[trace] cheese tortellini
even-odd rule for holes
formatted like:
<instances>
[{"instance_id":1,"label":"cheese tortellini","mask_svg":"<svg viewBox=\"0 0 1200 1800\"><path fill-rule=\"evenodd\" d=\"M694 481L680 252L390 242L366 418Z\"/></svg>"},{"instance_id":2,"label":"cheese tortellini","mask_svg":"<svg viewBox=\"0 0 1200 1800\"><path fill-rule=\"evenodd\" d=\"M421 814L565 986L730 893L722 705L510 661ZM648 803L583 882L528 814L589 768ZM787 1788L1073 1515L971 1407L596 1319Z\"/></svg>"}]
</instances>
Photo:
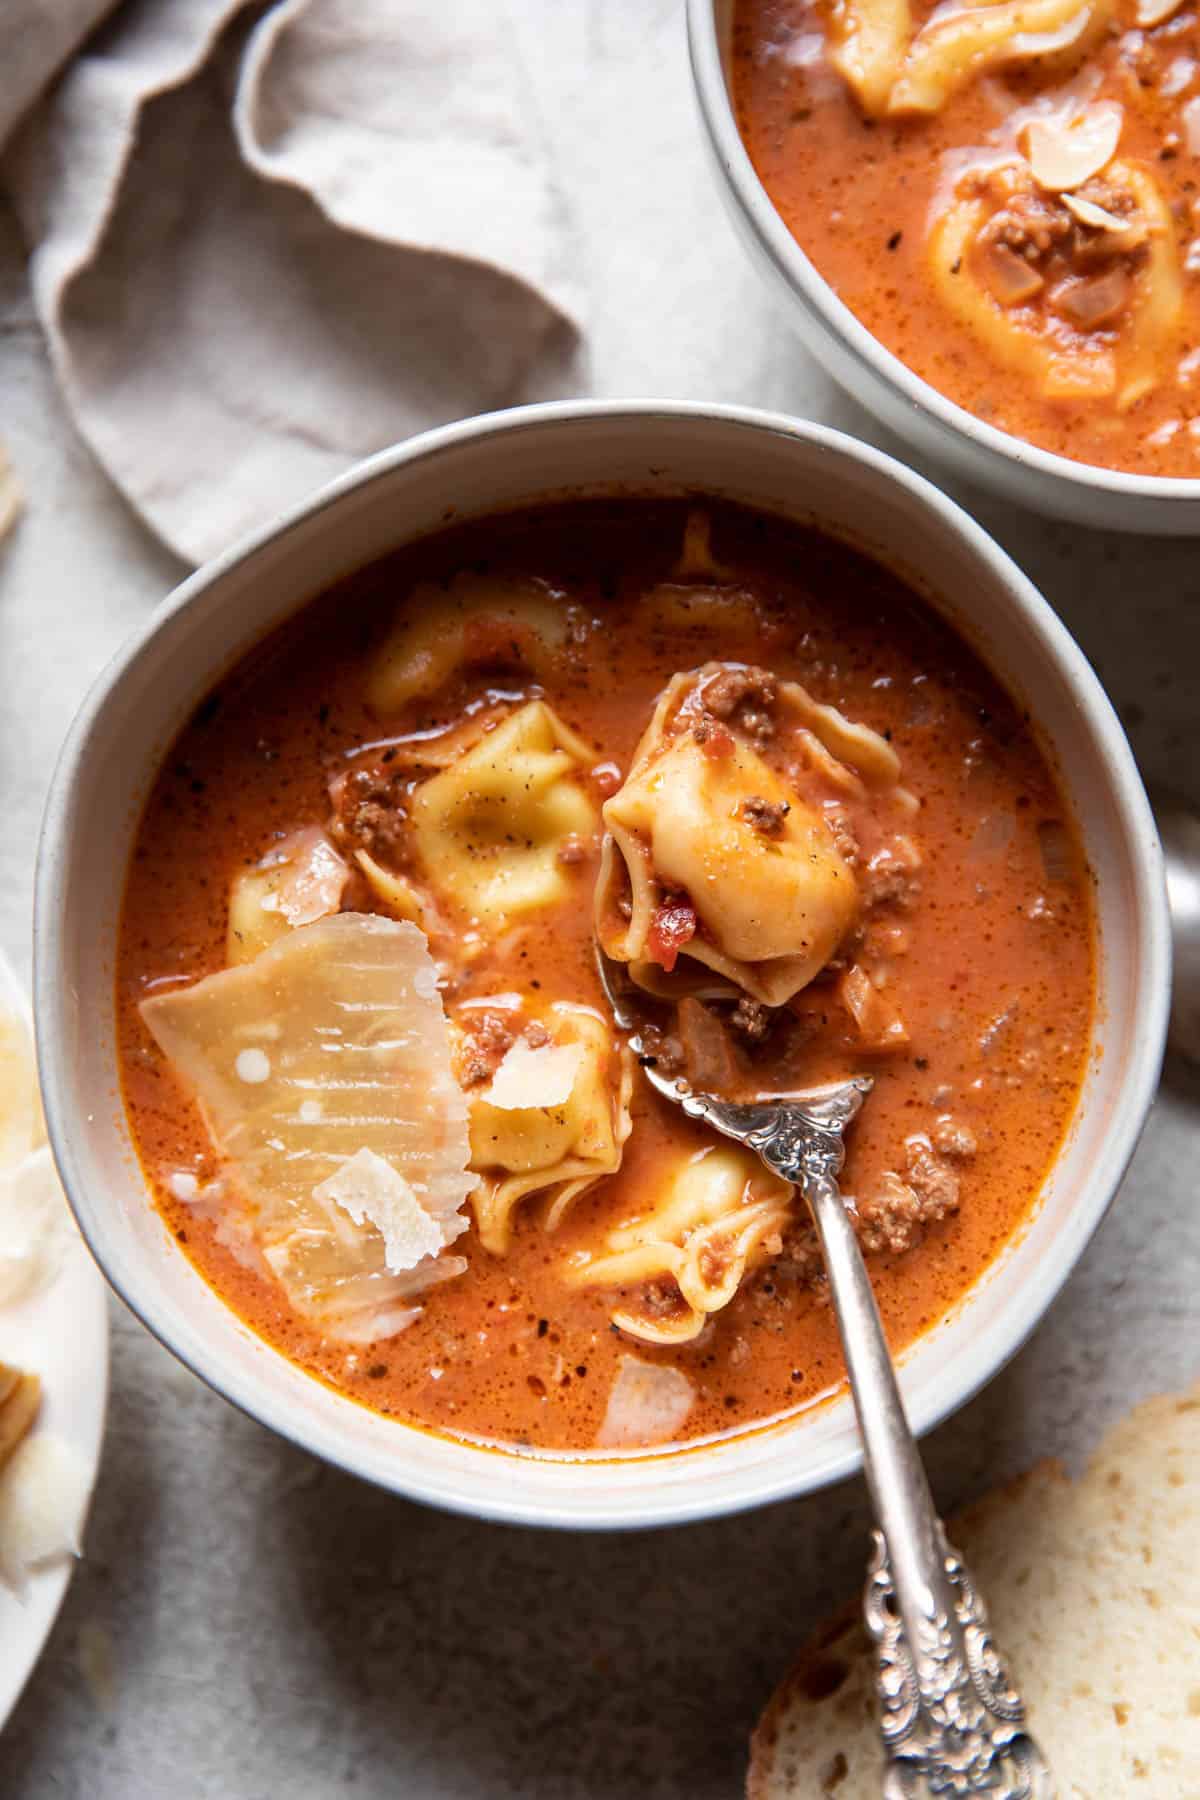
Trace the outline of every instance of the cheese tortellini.
<instances>
[{"instance_id":1,"label":"cheese tortellini","mask_svg":"<svg viewBox=\"0 0 1200 1800\"><path fill-rule=\"evenodd\" d=\"M1113 14L1112 0L966 0L937 8L914 36L909 0L834 0L831 23L831 60L867 114L876 117L938 112L955 91L990 71L1013 64L1075 58L1106 29Z\"/></svg>"},{"instance_id":2,"label":"cheese tortellini","mask_svg":"<svg viewBox=\"0 0 1200 1800\"><path fill-rule=\"evenodd\" d=\"M533 578L461 572L445 587L423 582L409 595L394 628L377 653L367 676L367 702L376 713L385 716L400 710L408 701L436 693L464 663L496 662L516 663L543 677L568 642L572 614L561 593Z\"/></svg>"},{"instance_id":3,"label":"cheese tortellini","mask_svg":"<svg viewBox=\"0 0 1200 1800\"><path fill-rule=\"evenodd\" d=\"M487 1000L463 1009L459 1029L469 1035L472 1016L489 1012L514 1039L487 1086L467 1087L472 1169L481 1177L471 1197L481 1243L493 1254L502 1255L509 1247L514 1213L520 1202L535 1193L550 1198L545 1227L553 1231L574 1199L602 1177L618 1170L629 1131L634 1062L626 1044L617 1045L607 1024L590 1008L565 1002L555 1003L533 1020L522 1008ZM460 1072L471 1055L460 1046Z\"/></svg>"},{"instance_id":4,"label":"cheese tortellini","mask_svg":"<svg viewBox=\"0 0 1200 1800\"><path fill-rule=\"evenodd\" d=\"M598 827L598 810L584 777L596 760L589 746L538 699L519 708L460 757L417 788L412 801L411 835L428 883L438 898L449 901L472 918L492 924L551 905L568 897L570 878L561 854L568 843L591 839Z\"/></svg>"},{"instance_id":5,"label":"cheese tortellini","mask_svg":"<svg viewBox=\"0 0 1200 1800\"><path fill-rule=\"evenodd\" d=\"M607 955L628 964L634 981L656 995L746 993L771 1006L781 1005L823 970L858 914L860 899L854 871L841 852L820 800L800 793L806 770L816 770L823 788L894 787L900 769L885 740L814 701L800 687L736 665L712 665L675 677L661 697L622 789L604 804L605 839L596 902L597 936Z\"/></svg>"},{"instance_id":6,"label":"cheese tortellini","mask_svg":"<svg viewBox=\"0 0 1200 1800\"><path fill-rule=\"evenodd\" d=\"M611 1231L601 1254L580 1253L568 1268L569 1279L579 1285L622 1289L628 1294L612 1312L613 1323L631 1335L651 1344L678 1344L697 1338L708 1317L729 1304L747 1272L781 1250L781 1235L792 1215L793 1189L766 1171L754 1155L733 1145L721 1144L706 1148L670 1172L651 1212Z\"/></svg>"},{"instance_id":7,"label":"cheese tortellini","mask_svg":"<svg viewBox=\"0 0 1200 1800\"><path fill-rule=\"evenodd\" d=\"M1175 232L1169 210L1153 176L1133 163L1101 157L1099 169L1080 162L1078 181L1070 179L1074 126L1058 133L1059 155L1034 141L1032 166L1020 158L967 175L933 225L928 246L930 274L945 305L978 338L998 364L1025 374L1047 397L1064 400L1109 400L1125 411L1154 387L1167 367L1182 316L1183 290ZM1044 160L1049 184L1057 161L1065 163L1062 185L1043 185L1037 174Z\"/></svg>"}]
</instances>

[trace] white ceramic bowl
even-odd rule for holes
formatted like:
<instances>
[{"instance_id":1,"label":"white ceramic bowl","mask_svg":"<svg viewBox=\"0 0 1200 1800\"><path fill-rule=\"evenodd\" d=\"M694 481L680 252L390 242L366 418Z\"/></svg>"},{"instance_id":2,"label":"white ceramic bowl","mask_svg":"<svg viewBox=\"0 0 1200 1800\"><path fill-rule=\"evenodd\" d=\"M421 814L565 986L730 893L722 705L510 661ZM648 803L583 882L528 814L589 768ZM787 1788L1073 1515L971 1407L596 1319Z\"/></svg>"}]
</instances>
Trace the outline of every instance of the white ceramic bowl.
<instances>
[{"instance_id":1,"label":"white ceramic bowl","mask_svg":"<svg viewBox=\"0 0 1200 1800\"><path fill-rule=\"evenodd\" d=\"M808 348L852 396L901 436L957 474L1044 513L1092 526L1170 535L1200 533L1200 480L1142 476L1083 464L1035 447L978 419L917 376L870 334L814 268L775 208L760 181L738 131L730 98L727 56L735 0L688 0L688 29L692 68L702 119L722 190L742 241L782 303L785 316Z\"/></svg>"},{"instance_id":2,"label":"white ceramic bowl","mask_svg":"<svg viewBox=\"0 0 1200 1800\"><path fill-rule=\"evenodd\" d=\"M1102 1025L1080 1115L1033 1223L957 1310L904 1358L903 1386L914 1427L923 1432L960 1405L1013 1354L1053 1299L1110 1202L1152 1100L1162 1049L1169 983L1169 938L1158 840L1129 747L1095 676L1059 621L1015 566L964 513L922 480L883 456L829 430L747 411L649 403L539 406L447 427L377 456L188 579L99 678L69 734L51 789L39 859L36 916L36 1008L45 1103L54 1151L83 1232L114 1288L167 1346L228 1399L316 1454L390 1489L446 1507L510 1521L575 1527L642 1526L714 1515L808 1491L856 1469L860 1457L850 1404L842 1397L786 1424L686 1452L616 1461L551 1460L492 1453L383 1419L310 1379L246 1328L193 1271L149 1201L118 1101L113 992L117 913L131 840L160 756L216 678L269 629L343 574L444 523L565 491L717 492L842 533L919 581L1039 720L1076 802L1098 889L1102 944Z\"/></svg>"}]
</instances>

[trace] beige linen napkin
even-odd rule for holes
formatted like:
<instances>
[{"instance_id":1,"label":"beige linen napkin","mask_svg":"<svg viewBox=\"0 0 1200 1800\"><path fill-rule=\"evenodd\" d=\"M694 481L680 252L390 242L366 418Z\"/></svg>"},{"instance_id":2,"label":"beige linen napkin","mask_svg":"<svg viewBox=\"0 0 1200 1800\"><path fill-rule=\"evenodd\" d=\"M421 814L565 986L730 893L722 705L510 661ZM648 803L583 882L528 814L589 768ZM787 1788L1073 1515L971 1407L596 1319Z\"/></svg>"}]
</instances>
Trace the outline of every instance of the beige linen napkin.
<instances>
[{"instance_id":1,"label":"beige linen napkin","mask_svg":"<svg viewBox=\"0 0 1200 1800\"><path fill-rule=\"evenodd\" d=\"M182 556L199 561L366 454L433 423L577 387L570 223L503 7L489 0L288 0L250 7L244 0L133 0L93 37L13 138L2 171L31 248L31 282L62 390L84 437L149 525ZM64 0L61 48L101 8ZM22 106L7 67L0 68L0 121ZM45 0L15 0L32 17L46 11Z\"/></svg>"}]
</instances>

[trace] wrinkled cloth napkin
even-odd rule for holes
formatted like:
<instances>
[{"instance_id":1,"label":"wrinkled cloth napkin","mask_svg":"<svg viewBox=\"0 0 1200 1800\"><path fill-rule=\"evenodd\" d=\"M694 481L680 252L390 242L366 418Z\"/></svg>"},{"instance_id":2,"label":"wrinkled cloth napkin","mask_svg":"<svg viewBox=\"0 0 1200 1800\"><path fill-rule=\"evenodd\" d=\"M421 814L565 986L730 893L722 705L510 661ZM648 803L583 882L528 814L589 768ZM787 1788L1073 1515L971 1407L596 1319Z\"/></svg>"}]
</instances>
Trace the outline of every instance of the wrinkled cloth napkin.
<instances>
[{"instance_id":1,"label":"wrinkled cloth napkin","mask_svg":"<svg viewBox=\"0 0 1200 1800\"><path fill-rule=\"evenodd\" d=\"M185 559L201 560L368 453L429 425L482 410L578 390L580 341L570 218L529 70L530 18L522 32L502 0L135 0L6 0L0 90L1 177L27 239L34 296L64 397L84 438L149 526Z\"/></svg>"}]
</instances>

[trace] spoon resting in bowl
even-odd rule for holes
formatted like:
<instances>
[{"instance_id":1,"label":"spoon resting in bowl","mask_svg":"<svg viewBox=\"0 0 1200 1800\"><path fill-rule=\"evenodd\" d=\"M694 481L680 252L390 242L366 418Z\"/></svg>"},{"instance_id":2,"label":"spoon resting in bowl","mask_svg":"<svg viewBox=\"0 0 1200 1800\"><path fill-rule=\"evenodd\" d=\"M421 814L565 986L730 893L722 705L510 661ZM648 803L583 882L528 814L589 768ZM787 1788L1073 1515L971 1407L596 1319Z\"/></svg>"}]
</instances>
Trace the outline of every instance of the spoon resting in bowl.
<instances>
[{"instance_id":1,"label":"spoon resting in bowl","mask_svg":"<svg viewBox=\"0 0 1200 1800\"><path fill-rule=\"evenodd\" d=\"M633 990L622 968L597 949L600 978L613 1015L651 1086L668 1101L754 1152L773 1173L800 1188L816 1222L863 1444L864 1467L877 1525L865 1596L865 1619L878 1651L877 1694L885 1763L884 1798L986 1794L993 1800L1051 1800L1055 1790L1047 1763L1026 1728L1024 1707L991 1640L986 1609L960 1556L948 1544L908 1422L865 1264L837 1182L844 1160L844 1137L874 1085L862 1076L783 1096L742 1103L695 1089L685 1079L660 1073L631 1000Z\"/></svg>"}]
</instances>

